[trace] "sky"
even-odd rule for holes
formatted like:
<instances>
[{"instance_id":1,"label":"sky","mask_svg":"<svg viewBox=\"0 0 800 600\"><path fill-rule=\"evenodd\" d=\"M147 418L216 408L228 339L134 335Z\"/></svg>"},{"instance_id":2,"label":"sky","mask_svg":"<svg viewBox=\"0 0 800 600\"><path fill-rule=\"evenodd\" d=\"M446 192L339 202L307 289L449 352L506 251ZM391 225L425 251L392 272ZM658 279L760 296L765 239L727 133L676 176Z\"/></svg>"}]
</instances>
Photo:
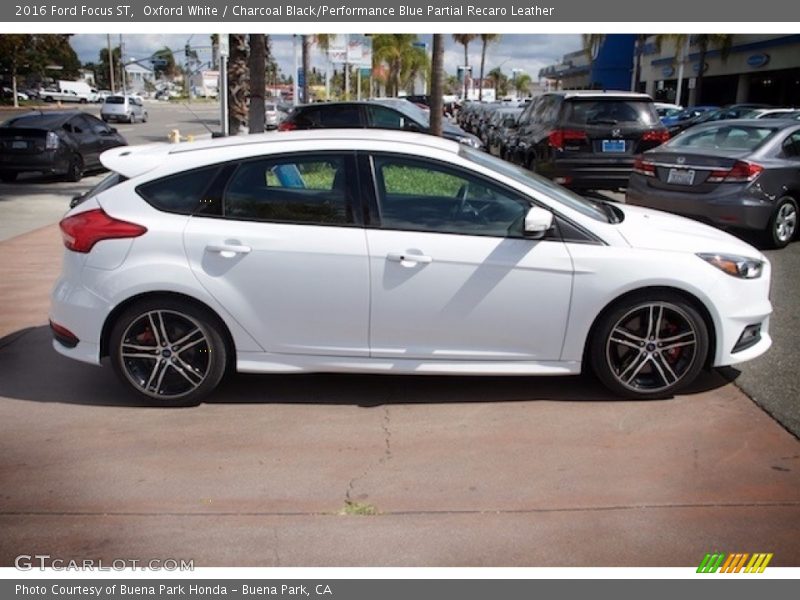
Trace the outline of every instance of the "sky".
<instances>
[{"instance_id":1,"label":"sky","mask_svg":"<svg viewBox=\"0 0 800 600\"><path fill-rule=\"evenodd\" d=\"M520 69L536 80L540 68L559 62L564 54L582 48L581 36L576 34L532 34L503 34L499 40L488 47L485 70L487 72L498 65L509 76L512 69ZM176 59L181 60L183 49L190 36L166 34L133 34L123 36L126 56L140 60L150 56L155 51L166 46L176 52ZM107 45L106 34L76 34L71 39L71 43L82 62L97 62L99 50ZM293 35L270 35L273 53L280 68L286 75L291 73L293 62ZM445 37L445 69L448 74L455 74L457 65L463 64L463 46L454 42L448 33ZM210 60L210 49L204 50L199 47L210 46L210 34L197 34L191 37L190 44L198 49L201 61ZM470 64L475 65L473 72L477 76L480 62L481 45L479 39L469 45ZM320 68L324 65L323 54L315 48L312 52L312 67ZM432 35L420 35L420 41L430 43ZM112 35L112 45L119 45L119 35Z\"/></svg>"}]
</instances>

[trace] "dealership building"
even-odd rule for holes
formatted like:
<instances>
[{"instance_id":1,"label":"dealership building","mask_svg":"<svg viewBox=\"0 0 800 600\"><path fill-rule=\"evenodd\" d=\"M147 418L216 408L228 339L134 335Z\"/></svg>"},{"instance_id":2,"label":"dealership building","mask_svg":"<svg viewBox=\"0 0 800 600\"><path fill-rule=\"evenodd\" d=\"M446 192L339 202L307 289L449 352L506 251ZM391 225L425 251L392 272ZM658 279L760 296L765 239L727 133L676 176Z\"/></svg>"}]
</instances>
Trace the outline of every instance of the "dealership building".
<instances>
[{"instance_id":1,"label":"dealership building","mask_svg":"<svg viewBox=\"0 0 800 600\"><path fill-rule=\"evenodd\" d=\"M653 35L642 40L640 75L636 89L646 92L659 101L680 103L687 106L697 104L721 105L747 102L783 106L800 106L800 35L752 34L732 34L727 52L713 45L708 48L703 67L702 98L697 98L696 78L700 70L700 49L695 36L688 36L688 54L684 44L683 53L669 37L659 45ZM636 50L639 35L604 35L591 49L578 51L565 55L560 63L541 70L539 76L552 82L549 87L563 89L632 89ZM677 100L678 78L682 73L681 98ZM624 85L626 73L628 84ZM687 56L681 61L682 54Z\"/></svg>"}]
</instances>

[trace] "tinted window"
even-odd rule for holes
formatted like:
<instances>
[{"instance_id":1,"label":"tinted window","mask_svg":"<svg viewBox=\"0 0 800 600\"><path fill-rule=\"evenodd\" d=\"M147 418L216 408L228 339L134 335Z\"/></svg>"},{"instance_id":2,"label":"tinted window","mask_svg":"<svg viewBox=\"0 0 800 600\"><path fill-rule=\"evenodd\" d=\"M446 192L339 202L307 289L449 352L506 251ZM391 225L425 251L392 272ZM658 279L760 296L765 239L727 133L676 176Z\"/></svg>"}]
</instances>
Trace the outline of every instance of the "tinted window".
<instances>
[{"instance_id":1,"label":"tinted window","mask_svg":"<svg viewBox=\"0 0 800 600\"><path fill-rule=\"evenodd\" d=\"M374 105L368 107L371 123L373 127L391 129L403 129L405 124L406 119L399 113L386 107Z\"/></svg>"},{"instance_id":2,"label":"tinted window","mask_svg":"<svg viewBox=\"0 0 800 600\"><path fill-rule=\"evenodd\" d=\"M8 120L1 126L6 127L36 128L49 129L60 126L65 120L64 113L60 114L43 114L27 115L14 118Z\"/></svg>"},{"instance_id":3,"label":"tinted window","mask_svg":"<svg viewBox=\"0 0 800 600\"><path fill-rule=\"evenodd\" d=\"M300 112L295 120L298 126L309 128L321 127L324 128L349 128L361 126L359 107L355 105L330 105L307 109Z\"/></svg>"},{"instance_id":4,"label":"tinted window","mask_svg":"<svg viewBox=\"0 0 800 600\"><path fill-rule=\"evenodd\" d=\"M194 170L170 176L138 186L136 191L153 207L166 212L185 214L192 214L198 207L203 197L203 193L217 174L219 167L214 166Z\"/></svg>"},{"instance_id":5,"label":"tinted window","mask_svg":"<svg viewBox=\"0 0 800 600\"><path fill-rule=\"evenodd\" d=\"M700 149L714 149L745 150L750 151L754 150L774 134L775 130L769 127L743 126L732 123L698 129L692 128L665 144L670 147Z\"/></svg>"},{"instance_id":6,"label":"tinted window","mask_svg":"<svg viewBox=\"0 0 800 600\"><path fill-rule=\"evenodd\" d=\"M392 229L480 235L521 237L524 217L529 206L527 201L468 173L433 162L389 156L375 156L374 161L379 193L379 205L382 227Z\"/></svg>"},{"instance_id":7,"label":"tinted window","mask_svg":"<svg viewBox=\"0 0 800 600\"><path fill-rule=\"evenodd\" d=\"M108 104L124 104L125 102L125 98L121 96L110 96L105 99L105 103Z\"/></svg>"},{"instance_id":8,"label":"tinted window","mask_svg":"<svg viewBox=\"0 0 800 600\"><path fill-rule=\"evenodd\" d=\"M319 224L343 224L351 221L347 195L348 187L346 161L343 156L303 156L305 157L274 158L245 162L238 168L228 185L223 198L224 216L236 219Z\"/></svg>"},{"instance_id":9,"label":"tinted window","mask_svg":"<svg viewBox=\"0 0 800 600\"><path fill-rule=\"evenodd\" d=\"M785 156L795 158L800 156L800 132L796 132L791 135L783 142L782 147Z\"/></svg>"},{"instance_id":10,"label":"tinted window","mask_svg":"<svg viewBox=\"0 0 800 600\"><path fill-rule=\"evenodd\" d=\"M628 124L633 123L648 126L656 125L660 122L653 106L652 102L637 100L625 100L605 98L580 98L569 100L566 105L564 119L568 124L582 126L596 124L603 124L614 125L623 123Z\"/></svg>"}]
</instances>

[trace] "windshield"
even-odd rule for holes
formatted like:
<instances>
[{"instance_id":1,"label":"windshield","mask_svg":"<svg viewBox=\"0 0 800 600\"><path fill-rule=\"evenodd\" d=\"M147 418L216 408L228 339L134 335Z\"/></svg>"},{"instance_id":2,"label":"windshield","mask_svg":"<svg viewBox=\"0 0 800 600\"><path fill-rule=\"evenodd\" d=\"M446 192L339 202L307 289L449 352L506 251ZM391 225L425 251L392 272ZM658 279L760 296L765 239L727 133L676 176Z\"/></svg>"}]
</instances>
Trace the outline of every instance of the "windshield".
<instances>
[{"instance_id":1,"label":"windshield","mask_svg":"<svg viewBox=\"0 0 800 600\"><path fill-rule=\"evenodd\" d=\"M425 127L429 127L429 114L416 105L406 100L381 100L377 102L396 109Z\"/></svg>"},{"instance_id":2,"label":"windshield","mask_svg":"<svg viewBox=\"0 0 800 600\"><path fill-rule=\"evenodd\" d=\"M744 151L753 151L774 135L777 130L771 127L748 126L725 122L718 125L704 127L699 129L692 128L666 143L666 147L675 148L682 148L702 150L717 149Z\"/></svg>"},{"instance_id":3,"label":"windshield","mask_svg":"<svg viewBox=\"0 0 800 600\"><path fill-rule=\"evenodd\" d=\"M554 183L549 180L520 167L462 144L459 149L459 155L481 166L488 168L540 192L550 198L586 216L601 222L609 222L608 214L602 207L601 203L582 197Z\"/></svg>"}]
</instances>

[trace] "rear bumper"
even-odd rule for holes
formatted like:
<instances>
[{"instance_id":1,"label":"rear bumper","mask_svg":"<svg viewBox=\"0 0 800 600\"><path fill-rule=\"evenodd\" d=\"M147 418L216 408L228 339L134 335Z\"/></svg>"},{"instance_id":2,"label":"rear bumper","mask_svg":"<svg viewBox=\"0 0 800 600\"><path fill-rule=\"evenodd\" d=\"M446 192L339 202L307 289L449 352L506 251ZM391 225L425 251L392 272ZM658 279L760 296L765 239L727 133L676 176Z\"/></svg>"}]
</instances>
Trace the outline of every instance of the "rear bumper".
<instances>
[{"instance_id":1,"label":"rear bumper","mask_svg":"<svg viewBox=\"0 0 800 600\"><path fill-rule=\"evenodd\" d=\"M748 194L746 185L724 184L724 190L703 194L696 194L651 188L643 176L634 173L631 177L626 194L626 203L669 212L710 222L717 226L759 230L764 230L768 224L774 209L772 202Z\"/></svg>"},{"instance_id":2,"label":"rear bumper","mask_svg":"<svg viewBox=\"0 0 800 600\"><path fill-rule=\"evenodd\" d=\"M130 120L131 114L121 114L105 113L101 113L101 118L107 121L111 121L118 122L124 121L126 122Z\"/></svg>"},{"instance_id":3,"label":"rear bumper","mask_svg":"<svg viewBox=\"0 0 800 600\"><path fill-rule=\"evenodd\" d=\"M26 155L22 154L16 155L0 154L0 171L16 173L30 172L53 173L66 173L69 166L69 158L51 151L38 154Z\"/></svg>"},{"instance_id":4,"label":"rear bumper","mask_svg":"<svg viewBox=\"0 0 800 600\"><path fill-rule=\"evenodd\" d=\"M623 157L581 158L558 158L552 161L550 172L542 172L546 176L559 182L564 179L564 185L572 188L591 189L615 189L627 187L633 167L634 158L627 155Z\"/></svg>"}]
</instances>

